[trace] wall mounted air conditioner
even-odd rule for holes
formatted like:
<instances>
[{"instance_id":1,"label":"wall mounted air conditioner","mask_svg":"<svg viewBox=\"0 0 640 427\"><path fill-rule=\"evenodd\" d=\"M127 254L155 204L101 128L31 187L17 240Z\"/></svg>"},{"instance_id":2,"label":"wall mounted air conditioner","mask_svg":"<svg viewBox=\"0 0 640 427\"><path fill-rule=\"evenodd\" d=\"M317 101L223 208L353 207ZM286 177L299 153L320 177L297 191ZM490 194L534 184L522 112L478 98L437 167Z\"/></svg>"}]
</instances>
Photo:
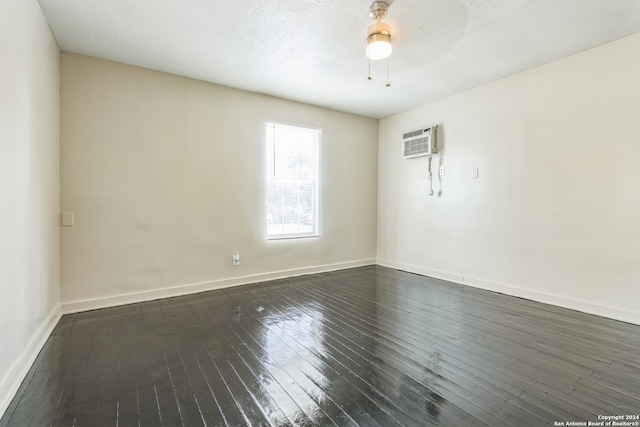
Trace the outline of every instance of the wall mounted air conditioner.
<instances>
[{"instance_id":1,"label":"wall mounted air conditioner","mask_svg":"<svg viewBox=\"0 0 640 427\"><path fill-rule=\"evenodd\" d=\"M429 127L420 129L403 134L403 158L412 158L422 156L429 156L437 153L437 141L436 137L437 133L437 126L436 125Z\"/></svg>"}]
</instances>

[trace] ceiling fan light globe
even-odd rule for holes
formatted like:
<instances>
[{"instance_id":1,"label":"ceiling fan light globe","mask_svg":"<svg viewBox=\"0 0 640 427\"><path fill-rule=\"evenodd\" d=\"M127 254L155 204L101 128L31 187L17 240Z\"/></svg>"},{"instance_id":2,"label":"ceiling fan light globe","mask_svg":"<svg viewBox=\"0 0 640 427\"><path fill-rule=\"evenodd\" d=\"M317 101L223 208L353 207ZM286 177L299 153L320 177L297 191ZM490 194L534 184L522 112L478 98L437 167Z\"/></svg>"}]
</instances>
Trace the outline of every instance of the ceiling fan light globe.
<instances>
[{"instance_id":1,"label":"ceiling fan light globe","mask_svg":"<svg viewBox=\"0 0 640 427\"><path fill-rule=\"evenodd\" d=\"M392 52L392 46L390 42L390 36L388 40L369 40L366 50L366 55L369 59L374 60L380 60L388 58Z\"/></svg>"}]
</instances>

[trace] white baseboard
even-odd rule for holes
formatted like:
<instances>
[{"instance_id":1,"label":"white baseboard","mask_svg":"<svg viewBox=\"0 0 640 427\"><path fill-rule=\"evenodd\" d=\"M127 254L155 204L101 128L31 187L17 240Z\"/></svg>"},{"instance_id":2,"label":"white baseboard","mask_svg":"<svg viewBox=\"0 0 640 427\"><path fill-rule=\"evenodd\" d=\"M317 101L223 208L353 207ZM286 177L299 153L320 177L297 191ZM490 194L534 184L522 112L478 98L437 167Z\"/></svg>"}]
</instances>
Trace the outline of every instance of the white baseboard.
<instances>
[{"instance_id":1,"label":"white baseboard","mask_svg":"<svg viewBox=\"0 0 640 427\"><path fill-rule=\"evenodd\" d=\"M65 302L62 303L62 313L67 314L121 305L192 294L207 291L279 279L359 267L375 264L375 259L368 259L316 266L291 269L212 281L192 284L183 285L160 289L86 300Z\"/></svg>"},{"instance_id":2,"label":"white baseboard","mask_svg":"<svg viewBox=\"0 0 640 427\"><path fill-rule=\"evenodd\" d=\"M436 278L453 282L458 284L501 293L547 304L621 321L638 325L640 325L640 312L636 312L586 301L579 300L499 283L462 275L433 270L408 264L399 263L382 259L378 259L377 264L382 266Z\"/></svg>"},{"instance_id":3,"label":"white baseboard","mask_svg":"<svg viewBox=\"0 0 640 427\"><path fill-rule=\"evenodd\" d=\"M394 262L387 260L379 259L375 262L378 265L395 269L405 271L443 280L449 281L460 284L463 284L464 276L425 268L413 265Z\"/></svg>"},{"instance_id":4,"label":"white baseboard","mask_svg":"<svg viewBox=\"0 0 640 427\"><path fill-rule=\"evenodd\" d=\"M13 398L14 398L21 384L42 348L51 334L61 317L61 306L57 305L45 320L35 334L28 345L19 358L8 371L8 375L0 385L0 418L3 416Z\"/></svg>"}]
</instances>

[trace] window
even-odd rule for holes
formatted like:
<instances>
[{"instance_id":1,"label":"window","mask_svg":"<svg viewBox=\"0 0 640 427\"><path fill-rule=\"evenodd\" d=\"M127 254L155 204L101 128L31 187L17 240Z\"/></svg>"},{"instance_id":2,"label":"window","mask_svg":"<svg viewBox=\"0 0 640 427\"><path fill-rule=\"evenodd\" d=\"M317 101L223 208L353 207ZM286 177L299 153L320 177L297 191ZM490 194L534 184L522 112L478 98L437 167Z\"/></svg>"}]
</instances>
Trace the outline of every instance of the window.
<instances>
[{"instance_id":1,"label":"window","mask_svg":"<svg viewBox=\"0 0 640 427\"><path fill-rule=\"evenodd\" d=\"M267 123L266 127L267 155L267 237L271 239L316 236L319 234L319 175L321 130L273 123Z\"/></svg>"}]
</instances>

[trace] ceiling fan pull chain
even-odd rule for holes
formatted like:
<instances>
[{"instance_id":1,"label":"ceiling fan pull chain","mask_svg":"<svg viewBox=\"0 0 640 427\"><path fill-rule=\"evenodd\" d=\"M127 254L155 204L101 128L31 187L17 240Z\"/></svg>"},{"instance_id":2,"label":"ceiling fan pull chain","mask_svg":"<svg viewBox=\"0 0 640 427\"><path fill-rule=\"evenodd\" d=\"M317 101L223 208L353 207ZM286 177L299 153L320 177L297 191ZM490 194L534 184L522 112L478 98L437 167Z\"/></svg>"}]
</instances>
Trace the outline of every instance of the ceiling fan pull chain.
<instances>
[{"instance_id":1,"label":"ceiling fan pull chain","mask_svg":"<svg viewBox=\"0 0 640 427\"><path fill-rule=\"evenodd\" d=\"M385 86L388 87L392 86L391 85L389 79L389 58L387 58L387 81Z\"/></svg>"}]
</instances>

